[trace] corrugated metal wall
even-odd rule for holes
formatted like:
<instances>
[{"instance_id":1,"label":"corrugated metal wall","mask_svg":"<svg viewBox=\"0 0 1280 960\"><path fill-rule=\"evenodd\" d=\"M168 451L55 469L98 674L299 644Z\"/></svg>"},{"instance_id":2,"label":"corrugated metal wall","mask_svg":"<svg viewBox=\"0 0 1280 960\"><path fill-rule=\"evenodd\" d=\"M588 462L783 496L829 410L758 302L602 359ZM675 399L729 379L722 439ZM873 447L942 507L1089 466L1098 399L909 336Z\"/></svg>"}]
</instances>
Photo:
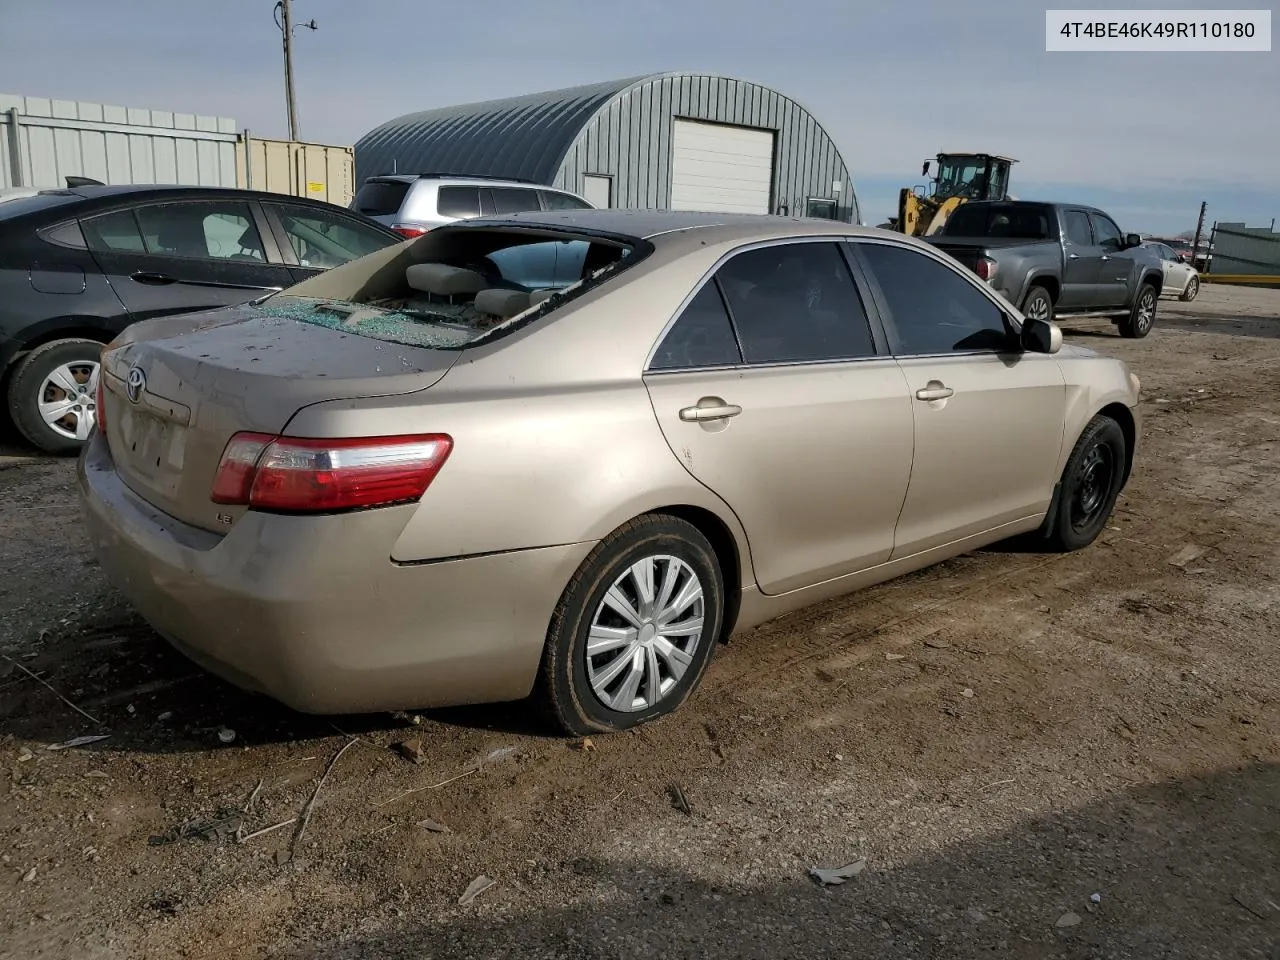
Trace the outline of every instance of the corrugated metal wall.
<instances>
[{"instance_id":1,"label":"corrugated metal wall","mask_svg":"<svg viewBox=\"0 0 1280 960\"><path fill-rule=\"evenodd\" d=\"M856 222L860 216L851 178L837 148L815 118L793 100L772 89L749 82L708 75L674 74L645 79L621 92L586 125L566 155L554 184L581 194L584 175L601 174L613 177L613 204L618 207L665 209L670 202L673 119L680 118L771 129L777 132L772 210L803 216L807 197L838 200L840 220Z\"/></svg>"},{"instance_id":2,"label":"corrugated metal wall","mask_svg":"<svg viewBox=\"0 0 1280 960\"><path fill-rule=\"evenodd\" d=\"M152 183L236 187L236 129L233 119L79 102L0 94L0 186L63 187L67 175L87 176L111 184Z\"/></svg>"},{"instance_id":3,"label":"corrugated metal wall","mask_svg":"<svg viewBox=\"0 0 1280 960\"><path fill-rule=\"evenodd\" d=\"M354 180L354 148L291 141L271 140L252 137L246 130L236 148L238 185L251 189L282 193L324 201L340 206L348 206L353 198Z\"/></svg>"},{"instance_id":4,"label":"corrugated metal wall","mask_svg":"<svg viewBox=\"0 0 1280 960\"><path fill-rule=\"evenodd\" d=\"M1248 228L1244 223L1217 223L1213 235L1211 274L1228 275L1275 276L1280 274L1280 233L1269 227Z\"/></svg>"}]
</instances>

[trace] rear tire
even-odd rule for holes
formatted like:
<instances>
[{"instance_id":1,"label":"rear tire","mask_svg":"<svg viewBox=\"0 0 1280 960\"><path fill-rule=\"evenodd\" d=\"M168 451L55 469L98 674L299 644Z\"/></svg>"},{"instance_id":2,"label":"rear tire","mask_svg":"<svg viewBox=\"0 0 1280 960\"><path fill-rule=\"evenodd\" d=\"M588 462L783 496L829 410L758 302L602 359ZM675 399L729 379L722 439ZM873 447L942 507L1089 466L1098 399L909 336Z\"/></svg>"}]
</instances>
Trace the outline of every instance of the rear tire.
<instances>
[{"instance_id":1,"label":"rear tire","mask_svg":"<svg viewBox=\"0 0 1280 960\"><path fill-rule=\"evenodd\" d=\"M9 413L18 431L32 444L43 452L56 455L71 455L79 452L96 422L96 388L100 370L102 343L88 339L68 338L43 344L30 352L17 366L8 384L7 399Z\"/></svg>"},{"instance_id":2,"label":"rear tire","mask_svg":"<svg viewBox=\"0 0 1280 960\"><path fill-rule=\"evenodd\" d=\"M1032 286L1024 299L1021 311L1026 318L1052 322L1054 318L1054 301L1047 289L1041 286Z\"/></svg>"},{"instance_id":3,"label":"rear tire","mask_svg":"<svg viewBox=\"0 0 1280 960\"><path fill-rule=\"evenodd\" d=\"M1194 300L1198 293L1200 283L1198 277L1192 277L1188 282L1186 287L1179 297L1180 301L1185 302L1189 302Z\"/></svg>"},{"instance_id":4,"label":"rear tire","mask_svg":"<svg viewBox=\"0 0 1280 960\"><path fill-rule=\"evenodd\" d=\"M565 590L549 624L537 694L556 723L568 734L580 736L626 730L675 711L695 689L713 655L723 624L725 605L724 578L712 545L696 527L675 517L653 514L632 519L601 541L582 563ZM587 651L594 632L593 653Z\"/></svg>"},{"instance_id":5,"label":"rear tire","mask_svg":"<svg viewBox=\"0 0 1280 960\"><path fill-rule=\"evenodd\" d=\"M1089 546L1106 527L1124 482L1127 448L1124 432L1116 421L1104 415L1098 415L1091 420L1076 443L1063 471L1055 504L1042 529L1051 549L1061 552L1070 552Z\"/></svg>"},{"instance_id":6,"label":"rear tire","mask_svg":"<svg viewBox=\"0 0 1280 960\"><path fill-rule=\"evenodd\" d=\"M1144 338L1149 334L1155 322L1158 299L1158 292L1151 282L1143 282L1138 289L1130 313L1116 318L1117 325L1121 336L1127 338Z\"/></svg>"}]
</instances>

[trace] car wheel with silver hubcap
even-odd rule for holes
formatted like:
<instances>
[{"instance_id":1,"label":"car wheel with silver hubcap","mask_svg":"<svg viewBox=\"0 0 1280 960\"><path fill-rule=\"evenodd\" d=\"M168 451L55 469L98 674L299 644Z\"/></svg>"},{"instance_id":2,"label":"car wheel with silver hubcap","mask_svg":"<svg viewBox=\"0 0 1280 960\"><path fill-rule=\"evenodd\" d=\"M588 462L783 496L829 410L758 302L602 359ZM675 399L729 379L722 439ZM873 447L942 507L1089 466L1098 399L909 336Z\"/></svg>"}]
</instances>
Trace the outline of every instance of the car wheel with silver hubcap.
<instances>
[{"instance_id":1,"label":"car wheel with silver hubcap","mask_svg":"<svg viewBox=\"0 0 1280 960\"><path fill-rule=\"evenodd\" d=\"M1193 276L1188 282L1184 290L1179 299L1184 302L1189 302L1194 300L1197 296L1200 283L1198 277Z\"/></svg>"},{"instance_id":2,"label":"car wheel with silver hubcap","mask_svg":"<svg viewBox=\"0 0 1280 960\"><path fill-rule=\"evenodd\" d=\"M1033 286L1024 299L1022 311L1023 315L1029 319L1052 322L1054 315L1054 302L1048 291L1042 286Z\"/></svg>"},{"instance_id":3,"label":"car wheel with silver hubcap","mask_svg":"<svg viewBox=\"0 0 1280 960\"><path fill-rule=\"evenodd\" d=\"M694 525L669 515L645 515L624 525L600 543L586 559L563 594L549 628L540 683L542 695L561 727L577 736L629 728L675 710L697 685L719 638L724 616L724 580L714 548Z\"/></svg>"},{"instance_id":4,"label":"car wheel with silver hubcap","mask_svg":"<svg viewBox=\"0 0 1280 960\"><path fill-rule=\"evenodd\" d=\"M1144 282L1137 292L1131 312L1118 320L1119 333L1125 338L1142 338L1147 336L1153 327L1156 315L1158 296L1155 286L1149 282Z\"/></svg>"},{"instance_id":5,"label":"car wheel with silver hubcap","mask_svg":"<svg viewBox=\"0 0 1280 960\"><path fill-rule=\"evenodd\" d=\"M23 436L42 451L55 454L69 454L78 452L91 435L97 420L97 393L102 345L94 340L66 339L45 344L35 349L22 360L10 381L7 396L11 417Z\"/></svg>"}]
</instances>

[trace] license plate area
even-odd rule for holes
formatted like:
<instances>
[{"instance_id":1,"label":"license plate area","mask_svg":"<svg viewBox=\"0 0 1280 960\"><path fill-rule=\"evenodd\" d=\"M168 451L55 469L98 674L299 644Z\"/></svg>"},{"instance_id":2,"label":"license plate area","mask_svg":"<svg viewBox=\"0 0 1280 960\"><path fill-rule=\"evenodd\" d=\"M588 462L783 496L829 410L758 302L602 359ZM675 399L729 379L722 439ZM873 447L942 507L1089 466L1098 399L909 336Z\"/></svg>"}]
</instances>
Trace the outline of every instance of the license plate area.
<instances>
[{"instance_id":1,"label":"license plate area","mask_svg":"<svg viewBox=\"0 0 1280 960\"><path fill-rule=\"evenodd\" d=\"M162 495L174 496L178 493L183 471L189 409L182 405L157 398L143 397L138 404L128 404L120 410L117 426L119 441L111 446L124 449L113 450L118 460L123 458L130 473L153 491Z\"/></svg>"}]
</instances>

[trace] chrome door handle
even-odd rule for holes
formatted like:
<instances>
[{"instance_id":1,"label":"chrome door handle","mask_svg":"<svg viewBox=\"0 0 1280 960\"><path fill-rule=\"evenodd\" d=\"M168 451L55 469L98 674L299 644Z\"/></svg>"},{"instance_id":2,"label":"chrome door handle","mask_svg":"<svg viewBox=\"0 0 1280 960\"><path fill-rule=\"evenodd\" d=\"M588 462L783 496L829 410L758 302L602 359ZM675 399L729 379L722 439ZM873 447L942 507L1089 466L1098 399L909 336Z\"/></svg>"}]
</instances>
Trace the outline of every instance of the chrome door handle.
<instances>
[{"instance_id":1,"label":"chrome door handle","mask_svg":"<svg viewBox=\"0 0 1280 960\"><path fill-rule=\"evenodd\" d=\"M736 416L742 412L742 408L737 405L721 403L713 405L700 405L683 408L679 412L680 419L689 422L699 422L724 419Z\"/></svg>"},{"instance_id":2,"label":"chrome door handle","mask_svg":"<svg viewBox=\"0 0 1280 960\"><path fill-rule=\"evenodd\" d=\"M1079 259L1079 255L1075 254L1076 253L1073 253L1069 254L1069 259L1074 260L1075 260Z\"/></svg>"},{"instance_id":3,"label":"chrome door handle","mask_svg":"<svg viewBox=\"0 0 1280 960\"><path fill-rule=\"evenodd\" d=\"M926 387L916 391L915 395L918 400L925 401L933 401L946 399L954 396L954 390L945 386L940 382L935 380L928 383Z\"/></svg>"},{"instance_id":4,"label":"chrome door handle","mask_svg":"<svg viewBox=\"0 0 1280 960\"><path fill-rule=\"evenodd\" d=\"M1101 260L1105 262L1110 260L1111 258L1106 255L1101 256Z\"/></svg>"}]
</instances>

